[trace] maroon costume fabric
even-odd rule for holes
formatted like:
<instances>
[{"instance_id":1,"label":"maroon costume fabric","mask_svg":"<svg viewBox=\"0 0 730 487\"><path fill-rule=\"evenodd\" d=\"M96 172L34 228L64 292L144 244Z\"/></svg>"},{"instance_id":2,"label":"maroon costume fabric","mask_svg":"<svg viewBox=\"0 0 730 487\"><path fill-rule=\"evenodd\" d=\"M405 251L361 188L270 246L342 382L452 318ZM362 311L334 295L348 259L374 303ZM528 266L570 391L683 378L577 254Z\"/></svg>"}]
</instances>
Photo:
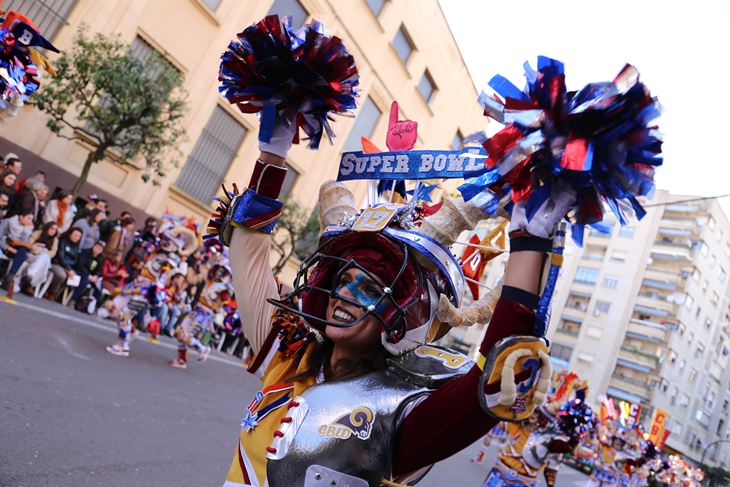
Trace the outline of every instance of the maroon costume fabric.
<instances>
[{"instance_id":1,"label":"maroon costume fabric","mask_svg":"<svg viewBox=\"0 0 730 487\"><path fill-rule=\"evenodd\" d=\"M398 476L410 473L447 458L462 450L484 436L498 421L482 410L478 398L481 370L475 365L466 375L458 379L452 380L435 391L415 408L404 420L396 434L394 449L393 475ZM534 312L515 302L504 299L499 299L479 351L485 356L497 341L512 335L532 335L535 319Z\"/></svg>"}]
</instances>

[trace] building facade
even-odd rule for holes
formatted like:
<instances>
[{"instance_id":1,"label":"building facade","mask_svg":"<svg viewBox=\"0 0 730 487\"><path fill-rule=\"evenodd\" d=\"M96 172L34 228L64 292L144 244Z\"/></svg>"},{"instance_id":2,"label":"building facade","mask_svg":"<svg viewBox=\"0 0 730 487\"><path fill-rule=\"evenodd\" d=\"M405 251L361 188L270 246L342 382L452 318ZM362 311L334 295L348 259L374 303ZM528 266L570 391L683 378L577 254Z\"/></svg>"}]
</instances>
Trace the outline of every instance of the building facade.
<instances>
[{"instance_id":1,"label":"building facade","mask_svg":"<svg viewBox=\"0 0 730 487\"><path fill-rule=\"evenodd\" d=\"M478 96L437 0L175 0L57 0L49 3L36 0L5 0L3 8L29 15L60 50L70 49L80 25L107 35L118 34L140 57L156 49L184 75L189 108L184 124L189 139L179 147L184 155L178 167L170 167L159 188L141 182L141 169L107 160L94 166L81 196L96 193L111 199L113 216L130 205L143 213L159 217L166 209L176 214L193 215L204 224L209 216L211 198L219 191L220 183L246 182L258 153L257 142L258 121L254 115L243 115L219 95L217 76L220 55L236 34L270 13L291 14L297 27L314 18L324 24L332 34L341 37L355 59L360 71L361 102L355 118L336 117L340 133L332 147L324 140L319 151L307 151L305 144L293 148L287 163L290 169L283 193L307 208L315 207L320 183L335 176L341 152L360 149L360 136L367 136L384 150L391 101L398 100L401 118L419 122L418 148L448 149L465 134L484 129L487 123L476 100ZM15 152L24 159L27 173L43 167L57 185L70 188L80 171L90 147L54 136L45 126L46 116L27 105L16 118L0 127L0 152ZM365 200L366 186L363 182L349 184L360 203Z\"/></svg>"},{"instance_id":2,"label":"building facade","mask_svg":"<svg viewBox=\"0 0 730 487\"><path fill-rule=\"evenodd\" d=\"M728 415L730 411L730 371L728 365L730 354L730 316L727 273L730 268L730 223L716 200L690 196L673 195L658 190L654 199L646 204L647 215L639 222L633 217L627 226L621 226L607 214L607 234L596 230L587 231L581 249L569 238L565 250L565 261L557 287L548 335L554 370L568 369L579 374L590 386L589 403L596 408L601 404L601 396L612 398L617 407L622 401L642 405L641 421L648 430L655 408L668 412L666 428L671 432L664 448L671 452L679 452L699 462L705 454L705 463L727 468L730 459L730 428ZM478 324L471 328L453 330L449 339L453 346L474 353L483 335L484 325ZM495 286L504 272L505 254L489 263L482 280L489 287Z\"/></svg>"}]
</instances>

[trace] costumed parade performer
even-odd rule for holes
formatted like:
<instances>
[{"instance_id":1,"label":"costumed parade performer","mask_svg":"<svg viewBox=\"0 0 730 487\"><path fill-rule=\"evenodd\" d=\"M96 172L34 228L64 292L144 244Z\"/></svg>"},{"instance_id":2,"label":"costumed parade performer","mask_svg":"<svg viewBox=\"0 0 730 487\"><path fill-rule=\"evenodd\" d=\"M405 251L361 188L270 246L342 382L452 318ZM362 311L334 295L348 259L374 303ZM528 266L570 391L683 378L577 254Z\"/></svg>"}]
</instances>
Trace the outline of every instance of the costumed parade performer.
<instances>
[{"instance_id":1,"label":"costumed parade performer","mask_svg":"<svg viewBox=\"0 0 730 487\"><path fill-rule=\"evenodd\" d=\"M37 78L41 76L37 68L41 67L53 77L55 72L48 61L36 48L42 48L58 53L59 51L46 39L42 36L40 30L28 17L15 11L0 11L0 45L0 122L5 122L16 115L19 109L39 87L40 83Z\"/></svg>"},{"instance_id":2,"label":"costumed parade performer","mask_svg":"<svg viewBox=\"0 0 730 487\"><path fill-rule=\"evenodd\" d=\"M536 486L538 477L543 474L548 486L554 486L563 454L573 451L583 438L594 428L597 421L590 407L584 403L588 388L584 383L574 390L574 397L571 398L572 382L577 381L577 376L572 374L566 378L571 384L566 384L558 389L558 394L549 398L549 403L536 409L532 415L523 421L506 423L506 440L500 445L497 462L488 475L483 485L487 487L510 485L519 486Z\"/></svg>"},{"instance_id":3,"label":"costumed parade performer","mask_svg":"<svg viewBox=\"0 0 730 487\"><path fill-rule=\"evenodd\" d=\"M171 366L183 369L187 368L187 348L191 347L198 352L198 362L205 362L212 348L202 343L201 339L205 332L215 333L215 326L214 319L217 312L228 312L228 304L231 298L231 274L227 258L219 254L214 254L218 260L212 266L208 274L208 279L191 311L182 315L174 330L174 334L178 341L178 357L169 362Z\"/></svg>"},{"instance_id":4,"label":"costumed parade performer","mask_svg":"<svg viewBox=\"0 0 730 487\"><path fill-rule=\"evenodd\" d=\"M644 431L642 425L632 426L625 426L613 419L597 426L600 444L597 452L596 467L586 484L586 487L596 487L614 485L622 487L647 485L648 471L646 466L659 456L655 446L649 441L644 439Z\"/></svg>"},{"instance_id":5,"label":"costumed parade performer","mask_svg":"<svg viewBox=\"0 0 730 487\"><path fill-rule=\"evenodd\" d=\"M151 335L150 340L156 343L156 338L161 332L161 322L167 314L167 303L170 298L167 288L170 277L178 272L180 261L178 254L188 255L194 251L197 245L197 236L187 228L171 225L160 231L159 241L146 243L146 247L150 252L142 270L131 282L116 288L111 293L112 299L100 313L101 317L108 317L116 321L118 326L118 342L112 346L106 347L107 351L118 356L129 357L129 342L139 334L137 328L146 329ZM153 314L148 321L148 312L151 308Z\"/></svg>"},{"instance_id":6,"label":"costumed parade performer","mask_svg":"<svg viewBox=\"0 0 730 487\"><path fill-rule=\"evenodd\" d=\"M301 125L315 149L326 132L330 137L329 113L353 109L358 70L338 38L328 36L316 21L294 34L287 19L270 16L241 33L224 54L220 72L223 94L245 112L261 112L260 151L248 188L226 193L212 225L229 248L234 285L246 335L256 355L248 370L262 380L262 388L244 413L239 444L224 486L391 485L419 480L431 466L477 441L499 421L524 421L543 403L550 381L550 362L544 337L565 234L555 227L577 203L576 189L580 195L581 224L601 220L600 196L616 206L616 199L630 199L650 187L651 167L617 183L620 171L636 169L628 146L612 147L615 160L604 161L605 147L596 142L593 168L570 169L580 179L578 187L558 176L561 160L539 126L510 124L519 135L499 154L488 148L491 163L482 169L488 180L475 180L467 199L447 198L439 211L428 216L418 183L410 203L374 205L358 213L353 196L342 183L325 183L320 191L321 247L301 264L292 292L282 299L269 265L269 237L283 206L277 198L285 177L285 159ZM476 363L461 354L426 344L446 334L449 324L437 316L460 315L464 281L459 263L448 249L462 231L470 230L499 206L501 198L512 210L509 259L500 298L494 308ZM392 152L379 154L379 161L398 161L405 169L416 137L414 121L397 121L397 105L391 113L387 143ZM552 110L569 117L566 93L542 85L549 76L532 82L544 91L537 99L517 90L533 111ZM638 119L634 106L618 95L619 101L608 105L621 122ZM346 153L354 168L363 166L362 153ZM637 80L642 102L652 99ZM511 173L513 156L517 156L518 174ZM579 99L587 103L609 90ZM463 166L465 154L451 153ZM541 284L542 271L547 265L546 282ZM626 182L646 184L626 189ZM626 132L620 129L609 141Z\"/></svg>"}]
</instances>

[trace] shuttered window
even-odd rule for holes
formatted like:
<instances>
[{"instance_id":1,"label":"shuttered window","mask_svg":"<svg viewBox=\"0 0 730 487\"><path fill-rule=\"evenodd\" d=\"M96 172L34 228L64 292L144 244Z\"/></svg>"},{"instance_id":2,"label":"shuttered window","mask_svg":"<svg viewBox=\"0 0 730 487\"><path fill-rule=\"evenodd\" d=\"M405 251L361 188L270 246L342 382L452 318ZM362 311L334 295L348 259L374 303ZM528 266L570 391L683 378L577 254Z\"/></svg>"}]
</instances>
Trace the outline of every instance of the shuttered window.
<instances>
[{"instance_id":1,"label":"shuttered window","mask_svg":"<svg viewBox=\"0 0 730 487\"><path fill-rule=\"evenodd\" d=\"M31 19L41 32L45 38L52 40L62 26L68 25L67 19L78 0L6 0L2 5L2 10L9 11L13 10L25 15Z\"/></svg>"},{"instance_id":2,"label":"shuttered window","mask_svg":"<svg viewBox=\"0 0 730 487\"><path fill-rule=\"evenodd\" d=\"M343 152L356 151L362 151L361 137L371 137L381 115L381 112L368 95L358 111L357 117L343 147Z\"/></svg>"},{"instance_id":3,"label":"shuttered window","mask_svg":"<svg viewBox=\"0 0 730 487\"><path fill-rule=\"evenodd\" d=\"M216 106L214 111L207 123L186 162L176 183L177 187L192 197L207 205L218 190L247 132L246 128L220 106Z\"/></svg>"},{"instance_id":4,"label":"shuttered window","mask_svg":"<svg viewBox=\"0 0 730 487\"><path fill-rule=\"evenodd\" d=\"M219 5L221 0L202 0L202 4L203 2L211 11L215 11Z\"/></svg>"},{"instance_id":5,"label":"shuttered window","mask_svg":"<svg viewBox=\"0 0 730 487\"><path fill-rule=\"evenodd\" d=\"M278 14L280 18L287 15L292 16L292 27L296 30L303 26L308 16L308 12L307 11L298 0L274 0L274 1L269 11L268 15Z\"/></svg>"}]
</instances>

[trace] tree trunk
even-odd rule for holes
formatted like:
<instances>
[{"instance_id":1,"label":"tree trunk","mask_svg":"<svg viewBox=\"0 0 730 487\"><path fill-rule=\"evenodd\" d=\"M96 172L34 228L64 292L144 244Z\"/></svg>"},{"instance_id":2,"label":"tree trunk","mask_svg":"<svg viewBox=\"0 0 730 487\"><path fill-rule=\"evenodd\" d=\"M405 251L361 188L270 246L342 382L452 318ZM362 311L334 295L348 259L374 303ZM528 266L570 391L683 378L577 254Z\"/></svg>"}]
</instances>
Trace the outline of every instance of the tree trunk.
<instances>
[{"instance_id":1,"label":"tree trunk","mask_svg":"<svg viewBox=\"0 0 730 487\"><path fill-rule=\"evenodd\" d=\"M84 166L80 175L72 190L73 197L73 201L75 201L82 188L86 182L91 168L92 164L97 162L103 159L104 150L99 151L102 148L97 148L96 150L89 153L85 162Z\"/></svg>"}]
</instances>

